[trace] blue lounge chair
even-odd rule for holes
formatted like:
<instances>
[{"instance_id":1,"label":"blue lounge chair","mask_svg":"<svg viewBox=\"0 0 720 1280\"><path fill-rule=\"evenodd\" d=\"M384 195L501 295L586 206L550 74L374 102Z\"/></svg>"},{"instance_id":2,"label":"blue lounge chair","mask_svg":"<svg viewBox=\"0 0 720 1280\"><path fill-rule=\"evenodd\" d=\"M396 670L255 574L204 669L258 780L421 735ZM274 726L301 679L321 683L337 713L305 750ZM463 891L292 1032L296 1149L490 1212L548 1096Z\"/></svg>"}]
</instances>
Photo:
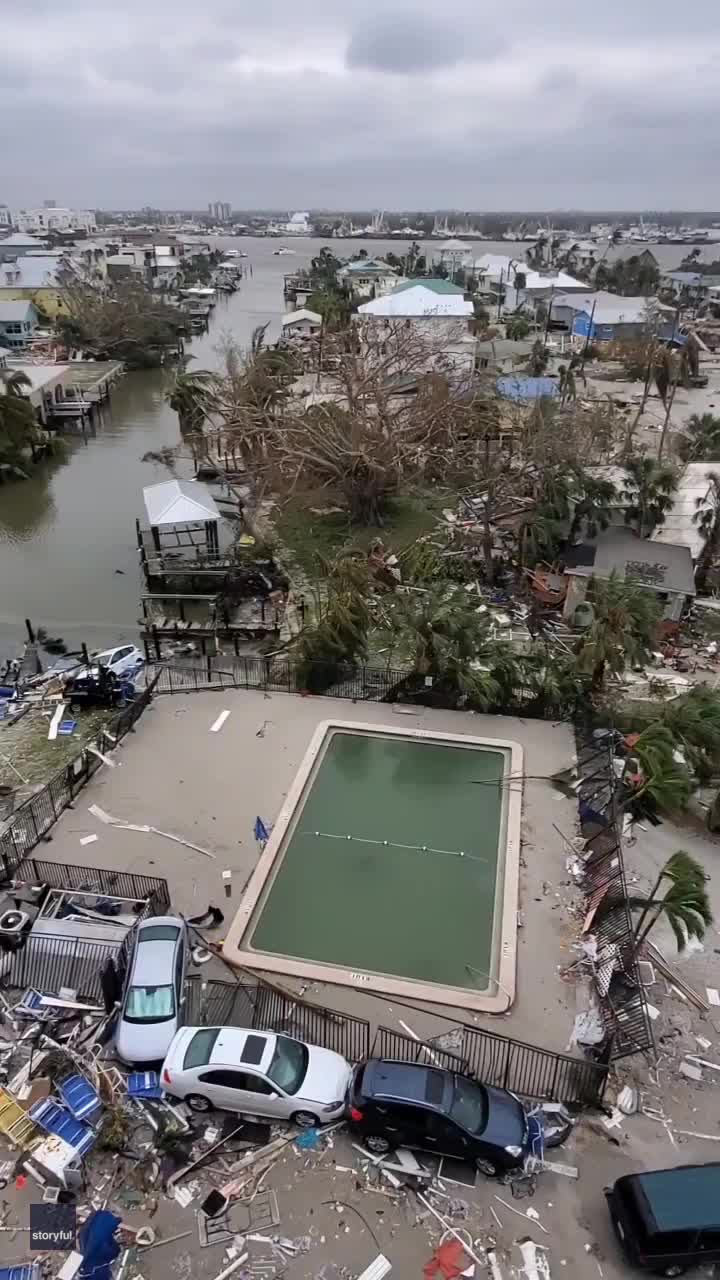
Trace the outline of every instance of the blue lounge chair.
<instances>
[{"instance_id":1,"label":"blue lounge chair","mask_svg":"<svg viewBox=\"0 0 720 1280\"><path fill-rule=\"evenodd\" d=\"M84 1076L76 1073L63 1079L57 1087L61 1097L67 1109L76 1120L92 1123L101 1111L101 1103L97 1092Z\"/></svg>"},{"instance_id":2,"label":"blue lounge chair","mask_svg":"<svg viewBox=\"0 0 720 1280\"><path fill-rule=\"evenodd\" d=\"M77 1151L79 1156L84 1156L94 1144L97 1136L90 1127L77 1120L52 1099L43 1099L34 1104L29 1111L30 1118L47 1133L60 1137Z\"/></svg>"}]
</instances>

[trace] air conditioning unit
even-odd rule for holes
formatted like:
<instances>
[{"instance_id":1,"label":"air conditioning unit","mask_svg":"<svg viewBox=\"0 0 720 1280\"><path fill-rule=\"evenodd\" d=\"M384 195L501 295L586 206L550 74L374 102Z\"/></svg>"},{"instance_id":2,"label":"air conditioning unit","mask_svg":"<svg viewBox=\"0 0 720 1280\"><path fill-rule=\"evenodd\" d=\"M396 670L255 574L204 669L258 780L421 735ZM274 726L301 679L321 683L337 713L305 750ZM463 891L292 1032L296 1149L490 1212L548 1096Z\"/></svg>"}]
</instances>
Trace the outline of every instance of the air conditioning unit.
<instances>
[{"instance_id":1,"label":"air conditioning unit","mask_svg":"<svg viewBox=\"0 0 720 1280\"><path fill-rule=\"evenodd\" d=\"M0 940L4 937L14 937L22 933L30 918L28 914L16 909L8 909L0 917Z\"/></svg>"}]
</instances>

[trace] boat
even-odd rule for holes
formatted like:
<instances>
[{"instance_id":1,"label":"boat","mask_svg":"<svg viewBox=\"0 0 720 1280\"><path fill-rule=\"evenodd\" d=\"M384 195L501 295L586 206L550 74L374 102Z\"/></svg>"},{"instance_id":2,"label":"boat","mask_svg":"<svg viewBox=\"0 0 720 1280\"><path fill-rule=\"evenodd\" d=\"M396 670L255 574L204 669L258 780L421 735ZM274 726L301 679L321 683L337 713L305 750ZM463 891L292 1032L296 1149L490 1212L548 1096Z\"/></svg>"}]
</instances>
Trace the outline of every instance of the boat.
<instances>
[{"instance_id":1,"label":"boat","mask_svg":"<svg viewBox=\"0 0 720 1280\"><path fill-rule=\"evenodd\" d=\"M273 251L273 256L279 256L294 255L296 251L285 246L283 246Z\"/></svg>"}]
</instances>

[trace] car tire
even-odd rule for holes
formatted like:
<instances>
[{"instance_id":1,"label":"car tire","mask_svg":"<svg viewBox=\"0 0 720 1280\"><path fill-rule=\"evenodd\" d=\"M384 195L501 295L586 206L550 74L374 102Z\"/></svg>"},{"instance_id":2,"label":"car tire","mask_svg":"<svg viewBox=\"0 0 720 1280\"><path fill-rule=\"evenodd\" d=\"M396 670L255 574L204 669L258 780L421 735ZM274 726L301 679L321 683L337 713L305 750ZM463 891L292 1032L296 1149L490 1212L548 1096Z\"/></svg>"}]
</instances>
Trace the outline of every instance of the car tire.
<instances>
[{"instance_id":1,"label":"car tire","mask_svg":"<svg viewBox=\"0 0 720 1280\"><path fill-rule=\"evenodd\" d=\"M392 1148L391 1141L381 1135L373 1134L365 1135L364 1141L364 1145L368 1151L375 1155L384 1155L390 1152Z\"/></svg>"},{"instance_id":2,"label":"car tire","mask_svg":"<svg viewBox=\"0 0 720 1280\"><path fill-rule=\"evenodd\" d=\"M475 1162L477 1170L488 1177L497 1177L499 1172L498 1167L491 1161L480 1158L477 1158Z\"/></svg>"},{"instance_id":3,"label":"car tire","mask_svg":"<svg viewBox=\"0 0 720 1280\"><path fill-rule=\"evenodd\" d=\"M320 1123L318 1117L309 1111L300 1110L292 1115L291 1119L293 1124L300 1128L306 1129L318 1127Z\"/></svg>"},{"instance_id":4,"label":"car tire","mask_svg":"<svg viewBox=\"0 0 720 1280\"><path fill-rule=\"evenodd\" d=\"M210 1100L201 1095L196 1095L190 1094L184 1100L191 1109L196 1112L207 1112L213 1109Z\"/></svg>"}]
</instances>

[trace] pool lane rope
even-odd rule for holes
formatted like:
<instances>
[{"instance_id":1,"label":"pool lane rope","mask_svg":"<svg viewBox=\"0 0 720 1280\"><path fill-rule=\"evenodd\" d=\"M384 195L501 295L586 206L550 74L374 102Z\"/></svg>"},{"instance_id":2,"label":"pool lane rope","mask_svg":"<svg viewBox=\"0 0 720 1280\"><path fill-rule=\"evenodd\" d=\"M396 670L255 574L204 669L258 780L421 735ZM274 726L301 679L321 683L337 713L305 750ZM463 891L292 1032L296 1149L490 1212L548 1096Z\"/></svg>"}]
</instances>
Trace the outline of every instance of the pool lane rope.
<instances>
[{"instance_id":1,"label":"pool lane rope","mask_svg":"<svg viewBox=\"0 0 720 1280\"><path fill-rule=\"evenodd\" d=\"M463 858L487 864L488 860L464 851L441 849L428 846L421 846L398 843L393 841L368 838L350 834L332 833L317 831L306 831L301 834L341 841L350 841L367 845L392 848L415 852L432 853Z\"/></svg>"}]
</instances>

